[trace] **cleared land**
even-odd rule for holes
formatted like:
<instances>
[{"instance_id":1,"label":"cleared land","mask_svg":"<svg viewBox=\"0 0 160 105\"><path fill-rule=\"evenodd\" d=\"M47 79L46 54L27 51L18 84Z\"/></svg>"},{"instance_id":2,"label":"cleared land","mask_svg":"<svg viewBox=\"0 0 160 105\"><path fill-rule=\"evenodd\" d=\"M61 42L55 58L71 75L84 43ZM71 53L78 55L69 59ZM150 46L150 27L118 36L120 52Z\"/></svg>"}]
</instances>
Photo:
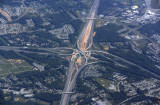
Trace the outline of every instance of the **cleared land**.
<instances>
[{"instance_id":1,"label":"cleared land","mask_svg":"<svg viewBox=\"0 0 160 105\"><path fill-rule=\"evenodd\" d=\"M100 84L102 86L107 89L111 90L118 91L118 87L117 84L118 86L117 82L114 82L110 80L99 78L95 78L94 80ZM110 85L111 83L112 85L113 86Z\"/></svg>"},{"instance_id":2,"label":"cleared land","mask_svg":"<svg viewBox=\"0 0 160 105\"><path fill-rule=\"evenodd\" d=\"M13 20L11 18L8 14L8 13L0 9L0 13L6 18L7 18L7 19L9 22Z\"/></svg>"},{"instance_id":3,"label":"cleared land","mask_svg":"<svg viewBox=\"0 0 160 105\"><path fill-rule=\"evenodd\" d=\"M28 71L32 70L32 66L24 60L18 59L4 59L1 55L0 58L0 76L8 75L10 73L18 73L26 71Z\"/></svg>"}]
</instances>

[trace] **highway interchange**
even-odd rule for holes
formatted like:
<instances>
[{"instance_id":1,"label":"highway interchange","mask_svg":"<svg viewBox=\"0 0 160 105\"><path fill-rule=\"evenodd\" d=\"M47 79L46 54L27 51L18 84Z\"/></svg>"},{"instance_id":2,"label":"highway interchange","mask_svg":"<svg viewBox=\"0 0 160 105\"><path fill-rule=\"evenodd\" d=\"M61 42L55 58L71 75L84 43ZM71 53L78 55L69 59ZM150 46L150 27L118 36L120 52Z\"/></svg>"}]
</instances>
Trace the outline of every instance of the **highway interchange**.
<instances>
[{"instance_id":1,"label":"highway interchange","mask_svg":"<svg viewBox=\"0 0 160 105\"><path fill-rule=\"evenodd\" d=\"M65 55L64 51L65 52L69 52L66 54L66 56L71 55L73 56L72 57L70 63L69 68L67 72L67 78L64 90L63 90L61 99L60 104L61 105L68 105L70 99L70 95L73 93L73 89L75 85L77 77L78 76L80 71L88 64L88 59L90 58L91 52L100 53L104 53L120 60L125 62L126 63L137 67L140 68L145 71L148 72L153 75L159 78L160 78L160 76L157 75L142 67L124 59L109 53L102 51L98 51L88 50L91 48L93 41L93 36L94 30L93 32L96 16L99 5L100 0L95 0L86 19L86 23L83 29L78 38L77 43L77 49L67 48L38 48L38 50L44 50L48 52L38 52L38 54L47 54L47 55L52 53L61 55ZM33 53L34 52L25 50L26 48L19 47L1 46L0 46L0 50L7 50L5 51L11 50L19 52ZM73 53L72 54L68 54L70 52L72 52L73 50ZM129 30L135 31L136 30L130 29ZM128 27L126 28L128 29ZM138 34L140 34L139 32Z\"/></svg>"},{"instance_id":2,"label":"highway interchange","mask_svg":"<svg viewBox=\"0 0 160 105\"><path fill-rule=\"evenodd\" d=\"M73 52L73 56L72 56L68 72L67 77L67 78L64 90L63 90L61 99L60 104L61 105L68 105L69 100L70 98L70 94L71 94L76 82L77 77L79 73L82 69L87 63L87 61L90 55L90 52L86 51L92 46L93 36L93 30L95 21L94 17L95 18L99 4L100 0L95 0L92 7L91 8L88 16L86 22L85 26L82 31L77 41L77 49Z\"/></svg>"}]
</instances>

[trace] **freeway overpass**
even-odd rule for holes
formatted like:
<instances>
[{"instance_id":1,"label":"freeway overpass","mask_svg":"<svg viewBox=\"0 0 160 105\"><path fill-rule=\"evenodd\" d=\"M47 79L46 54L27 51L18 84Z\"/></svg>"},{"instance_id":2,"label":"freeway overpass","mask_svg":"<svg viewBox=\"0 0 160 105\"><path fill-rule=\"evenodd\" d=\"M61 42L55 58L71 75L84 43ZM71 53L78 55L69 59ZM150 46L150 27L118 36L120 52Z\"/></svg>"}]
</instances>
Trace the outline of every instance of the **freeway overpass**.
<instances>
[{"instance_id":1,"label":"freeway overpass","mask_svg":"<svg viewBox=\"0 0 160 105\"><path fill-rule=\"evenodd\" d=\"M87 20L95 20L99 18L97 18L84 18Z\"/></svg>"},{"instance_id":2,"label":"freeway overpass","mask_svg":"<svg viewBox=\"0 0 160 105\"><path fill-rule=\"evenodd\" d=\"M73 92L62 92L62 94L71 94L75 92Z\"/></svg>"}]
</instances>

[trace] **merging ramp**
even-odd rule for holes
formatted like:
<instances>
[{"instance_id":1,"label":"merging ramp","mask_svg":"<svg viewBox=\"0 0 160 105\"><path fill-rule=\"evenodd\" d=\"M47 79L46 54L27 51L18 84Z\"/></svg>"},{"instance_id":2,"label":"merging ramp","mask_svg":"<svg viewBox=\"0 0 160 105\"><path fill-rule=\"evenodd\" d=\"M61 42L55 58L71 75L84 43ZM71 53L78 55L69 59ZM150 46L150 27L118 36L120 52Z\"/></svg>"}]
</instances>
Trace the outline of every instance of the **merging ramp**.
<instances>
[{"instance_id":1,"label":"merging ramp","mask_svg":"<svg viewBox=\"0 0 160 105\"><path fill-rule=\"evenodd\" d=\"M97 11L99 4L100 0L95 0L93 6L91 8L87 18L87 21L77 41L77 50L73 52L73 54L68 71L67 78L64 90L62 91L64 91L61 98L60 105L68 105L68 104L70 97L71 93L72 95L72 91L75 85L77 77L80 71L84 68L87 63L87 61L90 56L90 52L86 51L92 46L93 37L93 33L95 32L93 32L95 21L95 17L97 13Z\"/></svg>"}]
</instances>

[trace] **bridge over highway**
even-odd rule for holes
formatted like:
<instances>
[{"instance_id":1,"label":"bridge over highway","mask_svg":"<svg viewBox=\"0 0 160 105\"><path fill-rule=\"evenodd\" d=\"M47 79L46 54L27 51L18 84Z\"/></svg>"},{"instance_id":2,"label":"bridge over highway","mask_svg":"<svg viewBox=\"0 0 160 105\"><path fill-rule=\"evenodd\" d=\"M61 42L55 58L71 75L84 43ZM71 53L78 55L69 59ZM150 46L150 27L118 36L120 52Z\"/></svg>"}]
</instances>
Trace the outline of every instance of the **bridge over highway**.
<instances>
[{"instance_id":1,"label":"bridge over highway","mask_svg":"<svg viewBox=\"0 0 160 105\"><path fill-rule=\"evenodd\" d=\"M62 94L71 94L75 92L73 92L62 92Z\"/></svg>"}]
</instances>

